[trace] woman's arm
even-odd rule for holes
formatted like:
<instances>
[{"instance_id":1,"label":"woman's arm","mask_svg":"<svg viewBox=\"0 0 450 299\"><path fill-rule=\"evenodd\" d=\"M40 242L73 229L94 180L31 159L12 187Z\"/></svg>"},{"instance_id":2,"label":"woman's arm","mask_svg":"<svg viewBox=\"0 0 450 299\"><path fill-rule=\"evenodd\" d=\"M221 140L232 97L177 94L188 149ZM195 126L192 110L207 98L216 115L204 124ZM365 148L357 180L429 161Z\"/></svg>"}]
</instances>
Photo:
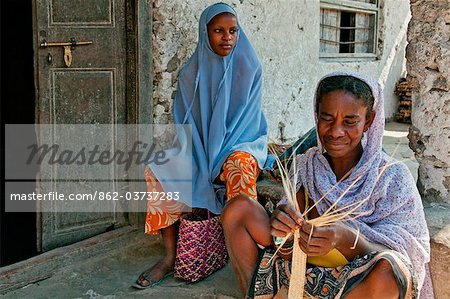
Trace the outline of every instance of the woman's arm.
<instances>
[{"instance_id":1,"label":"woman's arm","mask_svg":"<svg viewBox=\"0 0 450 299\"><path fill-rule=\"evenodd\" d=\"M310 256L321 256L326 254L333 249L339 250L346 258L349 262L357 256L363 255L373 251L379 251L387 248L382 245L369 242L364 236L358 235L357 231L342 223L321 227L314 227L313 232L310 239L311 225L306 223L301 227L299 244L302 250Z\"/></svg>"},{"instance_id":2,"label":"woman's arm","mask_svg":"<svg viewBox=\"0 0 450 299\"><path fill-rule=\"evenodd\" d=\"M281 204L276 208L272 214L270 221L271 227L271 235L274 237L284 238L290 233L294 232L295 230L300 228L304 221L302 215L291 206L288 204Z\"/></svg>"},{"instance_id":3,"label":"woman's arm","mask_svg":"<svg viewBox=\"0 0 450 299\"><path fill-rule=\"evenodd\" d=\"M271 226L271 233L273 237L283 238L290 233L293 233L296 229L300 229L300 236L299 245L304 252L311 256L319 256L324 255L335 248L341 252L349 261L358 256L374 251L379 251L386 248L385 246L369 242L363 235L358 235L356 230L342 223L321 227L314 227L312 235L310 240L311 225L306 222L300 212L296 211L290 204L281 204L275 210L272 215L270 220ZM303 187L297 192L297 199L301 212L304 213L305 201L305 197ZM292 246L292 236L279 252L282 257L287 258L291 257L288 247ZM311 219L319 216L318 211L314 208L308 213ZM311 201L308 206L311 206Z\"/></svg>"},{"instance_id":4,"label":"woman's arm","mask_svg":"<svg viewBox=\"0 0 450 299\"><path fill-rule=\"evenodd\" d=\"M303 218L301 214L297 211L289 204L280 204L273 212L270 220L271 228L271 234L276 241L276 238L285 238L288 234L292 233L297 229L299 229L303 222ZM282 248L279 249L278 253L282 258L286 259L290 259L292 254L293 234L291 236L285 243ZM274 242L276 247L280 246L275 240Z\"/></svg>"},{"instance_id":5,"label":"woman's arm","mask_svg":"<svg viewBox=\"0 0 450 299\"><path fill-rule=\"evenodd\" d=\"M285 204L281 204L276 208L272 214L270 221L271 225L271 233L274 239L279 238L283 238L292 233L291 237L287 241L279 251L279 255L286 259L290 259L291 257L293 240L293 232L301 227L304 223L304 219L301 213L303 213L305 208L305 199L304 190L302 186L296 195L297 201L301 211L296 211L293 206L289 203ZM278 246L277 242L275 241L275 245ZM314 213L317 213L316 209Z\"/></svg>"}]
</instances>

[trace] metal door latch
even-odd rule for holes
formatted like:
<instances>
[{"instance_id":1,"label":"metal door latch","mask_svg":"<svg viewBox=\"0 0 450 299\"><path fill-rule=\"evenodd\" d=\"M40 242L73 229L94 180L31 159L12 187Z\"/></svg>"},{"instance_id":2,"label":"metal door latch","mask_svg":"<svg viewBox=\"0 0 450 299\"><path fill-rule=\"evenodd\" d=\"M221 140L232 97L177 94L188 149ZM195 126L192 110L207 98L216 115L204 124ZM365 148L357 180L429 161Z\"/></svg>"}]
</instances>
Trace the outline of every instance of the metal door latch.
<instances>
[{"instance_id":1,"label":"metal door latch","mask_svg":"<svg viewBox=\"0 0 450 299\"><path fill-rule=\"evenodd\" d=\"M70 41L68 42L48 42L44 39L42 43L41 41L40 47L44 48L58 46L62 46L64 49L64 60L67 67L70 67L73 58L72 57L72 50L74 50L76 46L88 45L94 43L91 41L76 41L75 37L71 37Z\"/></svg>"}]
</instances>

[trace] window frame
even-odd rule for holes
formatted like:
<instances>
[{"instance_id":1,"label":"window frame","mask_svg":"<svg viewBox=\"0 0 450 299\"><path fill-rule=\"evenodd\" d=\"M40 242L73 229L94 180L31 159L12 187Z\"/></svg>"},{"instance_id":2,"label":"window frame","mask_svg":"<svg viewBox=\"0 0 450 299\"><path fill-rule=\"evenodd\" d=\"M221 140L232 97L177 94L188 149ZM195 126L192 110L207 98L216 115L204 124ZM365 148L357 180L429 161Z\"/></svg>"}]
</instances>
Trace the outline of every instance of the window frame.
<instances>
[{"instance_id":1,"label":"window frame","mask_svg":"<svg viewBox=\"0 0 450 299\"><path fill-rule=\"evenodd\" d=\"M373 45L374 49L374 53L327 53L319 51L319 59L324 60L354 61L357 60L369 60L367 61L377 60L379 56L378 41L379 31L380 15L379 0L375 0L376 3L369 3L347 0L320 0L320 9L327 9L360 13L364 13L374 15ZM321 20L318 25L322 25ZM319 33L321 32L321 28L319 28ZM320 33L319 35L319 44L320 42Z\"/></svg>"}]
</instances>

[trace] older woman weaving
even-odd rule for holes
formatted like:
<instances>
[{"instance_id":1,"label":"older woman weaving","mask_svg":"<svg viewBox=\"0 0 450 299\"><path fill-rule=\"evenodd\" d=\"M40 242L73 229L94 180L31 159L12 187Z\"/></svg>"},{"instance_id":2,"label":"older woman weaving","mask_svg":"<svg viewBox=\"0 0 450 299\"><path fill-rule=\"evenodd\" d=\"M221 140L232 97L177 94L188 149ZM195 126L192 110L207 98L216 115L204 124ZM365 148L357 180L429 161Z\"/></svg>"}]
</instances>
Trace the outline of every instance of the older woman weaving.
<instances>
[{"instance_id":1,"label":"older woman weaving","mask_svg":"<svg viewBox=\"0 0 450 299\"><path fill-rule=\"evenodd\" d=\"M269 220L263 208L256 208L253 202L236 198L227 203L222 216L223 226L232 261L243 290L249 298L271 298L290 285L291 250L294 240L288 241L274 257L276 243L272 237L285 237L296 229L300 230L299 246L308 256L305 287L305 294L317 298L410 298L432 298L432 291L427 269L429 258L429 237L421 200L413 179L405 164L395 160L381 150L384 125L383 97L380 86L371 80L357 74L335 73L325 77L319 82L315 98L315 116L319 144L295 159L298 171L297 198L301 212L314 205L307 216L310 220L323 214L336 202L334 209L344 211L353 203L362 203L355 216L346 221L312 229L311 225L283 198ZM266 248L262 251L258 251L258 246ZM247 216L254 212L254 217Z\"/></svg>"}]
</instances>

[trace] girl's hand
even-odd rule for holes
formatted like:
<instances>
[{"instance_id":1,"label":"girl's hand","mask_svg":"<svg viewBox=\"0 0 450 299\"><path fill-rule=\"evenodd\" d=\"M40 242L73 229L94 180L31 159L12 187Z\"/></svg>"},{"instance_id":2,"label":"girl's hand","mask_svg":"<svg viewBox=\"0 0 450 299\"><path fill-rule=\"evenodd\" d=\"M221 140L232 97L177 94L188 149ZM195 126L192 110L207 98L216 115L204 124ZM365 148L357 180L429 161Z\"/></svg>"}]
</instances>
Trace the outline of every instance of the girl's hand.
<instances>
[{"instance_id":1,"label":"girl's hand","mask_svg":"<svg viewBox=\"0 0 450 299\"><path fill-rule=\"evenodd\" d=\"M272 214L270 221L271 225L271 235L275 237L283 237L301 227L303 223L303 218L301 214L289 205L283 204L278 206Z\"/></svg>"},{"instance_id":2,"label":"girl's hand","mask_svg":"<svg viewBox=\"0 0 450 299\"><path fill-rule=\"evenodd\" d=\"M306 223L301 227L300 234L299 245L303 252L311 256L321 256L326 254L333 249L341 247L343 244L347 244L348 242L347 238L348 234L348 228L343 225L339 224L321 227L314 227L311 239L309 239L310 233L312 228L310 224Z\"/></svg>"}]
</instances>

